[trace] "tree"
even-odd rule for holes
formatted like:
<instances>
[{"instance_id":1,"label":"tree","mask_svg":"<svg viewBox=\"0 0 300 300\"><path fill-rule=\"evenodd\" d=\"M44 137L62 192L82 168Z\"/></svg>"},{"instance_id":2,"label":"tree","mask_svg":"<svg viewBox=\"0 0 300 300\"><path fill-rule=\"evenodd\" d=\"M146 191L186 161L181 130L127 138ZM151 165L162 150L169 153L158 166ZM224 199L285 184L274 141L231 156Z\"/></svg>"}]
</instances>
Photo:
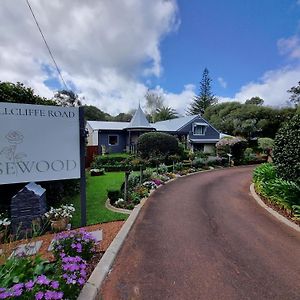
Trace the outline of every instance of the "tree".
<instances>
[{"instance_id":1,"label":"tree","mask_svg":"<svg viewBox=\"0 0 300 300\"><path fill-rule=\"evenodd\" d=\"M198 96L193 96L193 101L187 111L188 114L191 115L199 114L203 114L207 108L217 103L217 99L212 93L211 88L211 84L212 80L209 76L209 72L207 68L205 68L203 72L202 79L200 82L200 91Z\"/></svg>"},{"instance_id":2,"label":"tree","mask_svg":"<svg viewBox=\"0 0 300 300\"><path fill-rule=\"evenodd\" d=\"M240 135L248 139L256 137L267 137L274 138L277 131L282 124L294 116L295 112L295 108L273 108L261 105L256 105L242 104L238 102L225 102L211 106L206 109L204 116L212 125L222 132L231 135Z\"/></svg>"},{"instance_id":3,"label":"tree","mask_svg":"<svg viewBox=\"0 0 300 300\"><path fill-rule=\"evenodd\" d=\"M273 152L273 159L275 164L278 171L278 175L283 178L287 180L295 181L296 183L300 184L300 120L300 114L296 114L293 118L286 123L278 132L275 138Z\"/></svg>"},{"instance_id":4,"label":"tree","mask_svg":"<svg viewBox=\"0 0 300 300\"><path fill-rule=\"evenodd\" d=\"M27 104L51 105L57 105L55 102L35 94L34 95L34 90L31 88L26 87L23 83L18 82L15 84L16 83L6 82L1 82L0 80L0 102L22 103Z\"/></svg>"},{"instance_id":5,"label":"tree","mask_svg":"<svg viewBox=\"0 0 300 300\"><path fill-rule=\"evenodd\" d=\"M59 106L68 107L72 107L81 106L82 104L80 98L79 100L79 96L72 91L70 90L61 90L56 93L55 94L53 99Z\"/></svg>"},{"instance_id":6,"label":"tree","mask_svg":"<svg viewBox=\"0 0 300 300\"><path fill-rule=\"evenodd\" d=\"M113 121L124 122L130 122L133 116L132 114L128 113L119 113L117 116L113 117L112 118Z\"/></svg>"},{"instance_id":7,"label":"tree","mask_svg":"<svg viewBox=\"0 0 300 300\"><path fill-rule=\"evenodd\" d=\"M108 120L111 116L109 114L102 111L96 107L94 106L89 105L84 105L84 115L86 120L91 121L104 121Z\"/></svg>"},{"instance_id":8,"label":"tree","mask_svg":"<svg viewBox=\"0 0 300 300\"><path fill-rule=\"evenodd\" d=\"M297 106L299 106L300 102L300 81L298 82L298 86L293 87L289 90L287 91L292 94L290 97L290 101L296 105Z\"/></svg>"},{"instance_id":9,"label":"tree","mask_svg":"<svg viewBox=\"0 0 300 300\"><path fill-rule=\"evenodd\" d=\"M268 138L262 137L264 138L259 138L258 141L258 148L263 151L263 152L268 154L269 153L272 148L273 150L274 144L274 140L270 138Z\"/></svg>"},{"instance_id":10,"label":"tree","mask_svg":"<svg viewBox=\"0 0 300 300\"><path fill-rule=\"evenodd\" d=\"M150 116L150 120L153 121L154 121L154 116L157 110L162 108L164 104L164 96L156 91L150 91L149 89L145 95L146 103L146 114Z\"/></svg>"},{"instance_id":11,"label":"tree","mask_svg":"<svg viewBox=\"0 0 300 300\"><path fill-rule=\"evenodd\" d=\"M167 120L173 119L178 117L178 115L176 111L172 108L167 106L162 106L162 107L157 109L155 114L154 115L154 120L155 122Z\"/></svg>"},{"instance_id":12,"label":"tree","mask_svg":"<svg viewBox=\"0 0 300 300\"><path fill-rule=\"evenodd\" d=\"M264 101L263 99L257 96L246 100L245 103L247 105L251 104L254 105L263 105Z\"/></svg>"}]
</instances>

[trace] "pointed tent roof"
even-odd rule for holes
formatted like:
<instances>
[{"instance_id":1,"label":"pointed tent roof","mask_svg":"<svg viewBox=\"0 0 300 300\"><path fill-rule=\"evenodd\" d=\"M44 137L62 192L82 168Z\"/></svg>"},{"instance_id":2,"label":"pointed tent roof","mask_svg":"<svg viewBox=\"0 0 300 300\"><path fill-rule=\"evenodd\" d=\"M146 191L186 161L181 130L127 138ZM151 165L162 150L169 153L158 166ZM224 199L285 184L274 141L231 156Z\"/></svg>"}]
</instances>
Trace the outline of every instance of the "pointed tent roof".
<instances>
[{"instance_id":1,"label":"pointed tent roof","mask_svg":"<svg viewBox=\"0 0 300 300\"><path fill-rule=\"evenodd\" d=\"M139 104L139 106L127 128L128 129L136 129L140 128L144 129L145 128L150 129L154 129L150 124L147 119Z\"/></svg>"}]
</instances>

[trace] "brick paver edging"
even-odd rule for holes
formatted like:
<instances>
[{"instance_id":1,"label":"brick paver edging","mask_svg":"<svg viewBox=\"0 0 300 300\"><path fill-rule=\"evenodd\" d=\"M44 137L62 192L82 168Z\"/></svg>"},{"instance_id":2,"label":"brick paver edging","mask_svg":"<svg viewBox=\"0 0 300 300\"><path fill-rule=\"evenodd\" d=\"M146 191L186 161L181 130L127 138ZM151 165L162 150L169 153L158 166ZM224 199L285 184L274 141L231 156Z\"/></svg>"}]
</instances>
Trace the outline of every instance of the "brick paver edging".
<instances>
[{"instance_id":1,"label":"brick paver edging","mask_svg":"<svg viewBox=\"0 0 300 300\"><path fill-rule=\"evenodd\" d=\"M268 206L266 205L256 192L254 187L254 183L253 182L250 186L250 191L252 196L260 206L261 206L265 209L272 215L276 218L281 222L292 228L297 231L300 232L300 227L296 224L286 218Z\"/></svg>"}]
</instances>

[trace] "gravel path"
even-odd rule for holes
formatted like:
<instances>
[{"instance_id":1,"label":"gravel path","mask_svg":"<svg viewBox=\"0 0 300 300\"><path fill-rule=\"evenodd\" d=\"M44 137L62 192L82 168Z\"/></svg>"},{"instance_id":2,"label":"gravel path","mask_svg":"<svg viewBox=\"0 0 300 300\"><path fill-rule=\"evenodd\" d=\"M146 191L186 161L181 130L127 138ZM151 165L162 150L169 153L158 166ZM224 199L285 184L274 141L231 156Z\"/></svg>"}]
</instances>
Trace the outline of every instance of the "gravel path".
<instances>
[{"instance_id":1,"label":"gravel path","mask_svg":"<svg viewBox=\"0 0 300 300\"><path fill-rule=\"evenodd\" d=\"M103 300L126 299L181 299L300 299L300 234L282 224L257 205L249 194L252 167L242 167L208 172L182 178L168 184L157 191L150 197L129 234L102 289Z\"/></svg>"}]
</instances>

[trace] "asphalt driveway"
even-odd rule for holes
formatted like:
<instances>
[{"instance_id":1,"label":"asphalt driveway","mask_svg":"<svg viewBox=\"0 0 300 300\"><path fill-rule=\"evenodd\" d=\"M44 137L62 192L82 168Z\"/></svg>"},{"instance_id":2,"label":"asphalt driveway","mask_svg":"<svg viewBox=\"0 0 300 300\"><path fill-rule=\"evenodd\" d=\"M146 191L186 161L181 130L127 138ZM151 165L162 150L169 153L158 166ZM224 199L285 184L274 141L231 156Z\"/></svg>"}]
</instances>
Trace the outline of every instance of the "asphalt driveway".
<instances>
[{"instance_id":1,"label":"asphalt driveway","mask_svg":"<svg viewBox=\"0 0 300 300\"><path fill-rule=\"evenodd\" d=\"M117 257L112 270L105 282L101 293L104 300L131 299L178 299L182 300L189 299L300 299L300 234L281 223L258 205L249 194L252 167L241 167L202 173L178 179L157 190L146 203L137 219Z\"/></svg>"}]
</instances>

